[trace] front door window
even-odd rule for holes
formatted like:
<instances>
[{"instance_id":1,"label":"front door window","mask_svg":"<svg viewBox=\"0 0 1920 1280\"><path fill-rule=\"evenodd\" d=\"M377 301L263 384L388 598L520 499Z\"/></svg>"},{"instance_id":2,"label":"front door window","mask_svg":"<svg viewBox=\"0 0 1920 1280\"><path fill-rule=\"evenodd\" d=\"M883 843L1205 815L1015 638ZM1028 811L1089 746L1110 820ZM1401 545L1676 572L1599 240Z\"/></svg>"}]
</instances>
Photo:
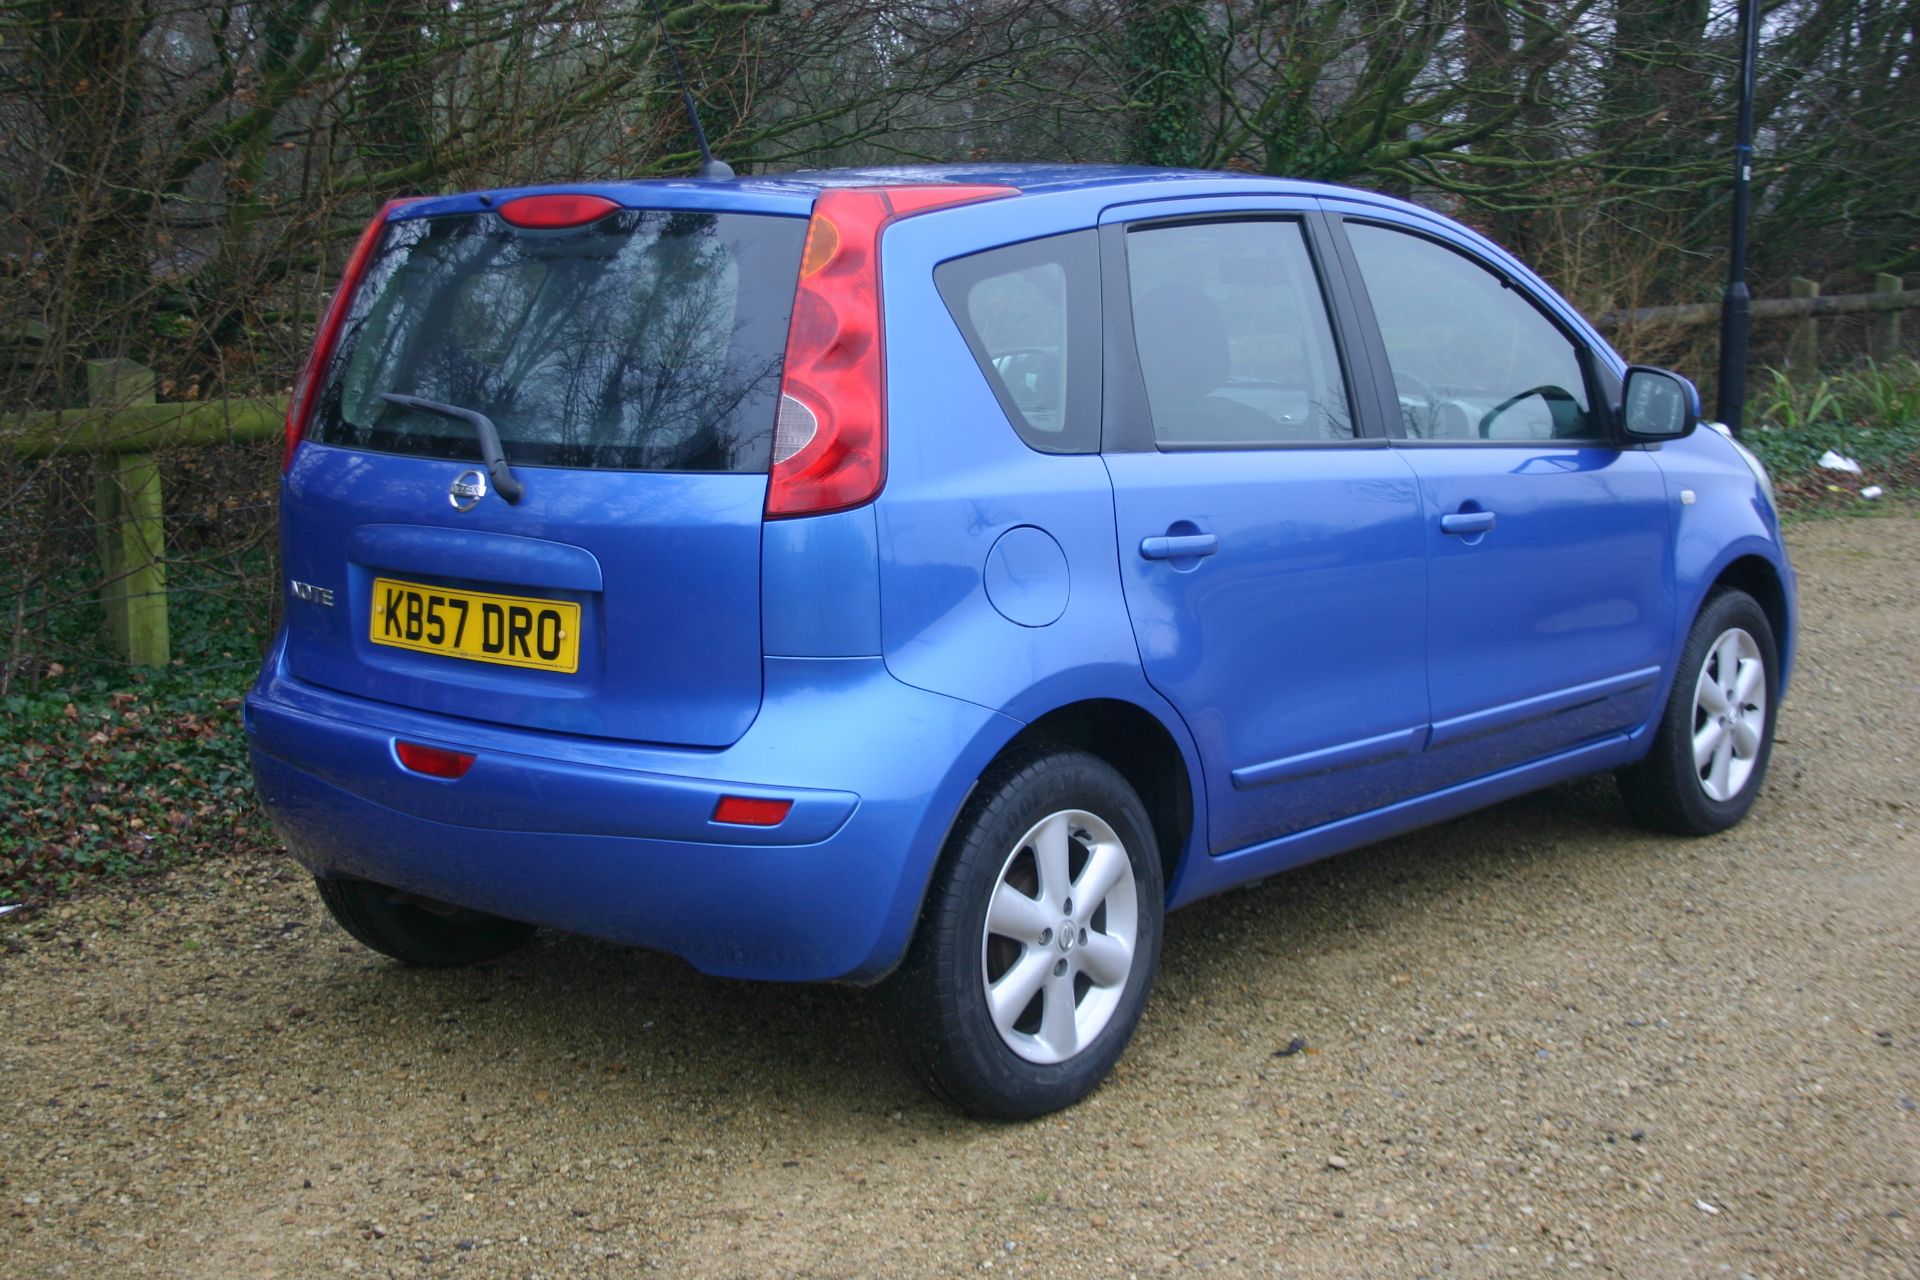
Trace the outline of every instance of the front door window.
<instances>
[{"instance_id":1,"label":"front door window","mask_svg":"<svg viewBox=\"0 0 1920 1280\"><path fill-rule=\"evenodd\" d=\"M1564 440L1590 438L1597 434L1578 349L1543 313L1497 275L1467 257L1419 236L1351 220L1345 226L1377 319L1397 391L1405 434L1414 439L1477 440Z\"/></svg>"}]
</instances>

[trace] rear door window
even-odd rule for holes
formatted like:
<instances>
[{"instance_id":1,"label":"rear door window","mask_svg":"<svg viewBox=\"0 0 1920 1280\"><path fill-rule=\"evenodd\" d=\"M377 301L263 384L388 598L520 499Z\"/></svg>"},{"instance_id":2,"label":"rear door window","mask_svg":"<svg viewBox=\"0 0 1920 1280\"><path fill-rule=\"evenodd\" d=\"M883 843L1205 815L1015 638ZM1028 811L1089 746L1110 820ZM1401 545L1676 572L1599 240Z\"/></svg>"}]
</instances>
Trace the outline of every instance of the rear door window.
<instances>
[{"instance_id":1,"label":"rear door window","mask_svg":"<svg viewBox=\"0 0 1920 1280\"><path fill-rule=\"evenodd\" d=\"M1157 445L1255 446L1352 440L1355 429L1329 316L1301 225L1287 219L1187 223L1133 228L1125 240L1135 339Z\"/></svg>"},{"instance_id":2,"label":"rear door window","mask_svg":"<svg viewBox=\"0 0 1920 1280\"><path fill-rule=\"evenodd\" d=\"M381 393L402 393L479 411L495 421L507 459L515 465L695 472L764 472L768 468L782 357L806 226L802 219L728 213L622 210L581 228L518 230L493 213L402 220L389 225L349 311L324 390L314 437L329 444L437 457L478 458L474 434L462 423L387 403Z\"/></svg>"}]
</instances>

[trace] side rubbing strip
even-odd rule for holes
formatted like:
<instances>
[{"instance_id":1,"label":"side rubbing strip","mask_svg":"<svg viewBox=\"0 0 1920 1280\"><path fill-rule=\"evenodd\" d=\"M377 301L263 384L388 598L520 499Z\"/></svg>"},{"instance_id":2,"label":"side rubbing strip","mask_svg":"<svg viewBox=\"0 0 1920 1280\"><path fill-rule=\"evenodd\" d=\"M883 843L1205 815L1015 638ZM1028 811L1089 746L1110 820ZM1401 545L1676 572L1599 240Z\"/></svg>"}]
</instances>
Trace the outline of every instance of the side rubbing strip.
<instances>
[{"instance_id":1,"label":"side rubbing strip","mask_svg":"<svg viewBox=\"0 0 1920 1280\"><path fill-rule=\"evenodd\" d=\"M1587 683L1434 723L1429 747L1515 727L1529 721L1542 719L1645 687L1657 681L1660 675L1659 667L1648 667L1617 676Z\"/></svg>"},{"instance_id":2,"label":"side rubbing strip","mask_svg":"<svg viewBox=\"0 0 1920 1280\"><path fill-rule=\"evenodd\" d=\"M1232 770L1230 775L1235 789L1246 790L1285 780L1292 780L1372 763L1422 751L1428 730L1426 726L1419 726Z\"/></svg>"}]
</instances>

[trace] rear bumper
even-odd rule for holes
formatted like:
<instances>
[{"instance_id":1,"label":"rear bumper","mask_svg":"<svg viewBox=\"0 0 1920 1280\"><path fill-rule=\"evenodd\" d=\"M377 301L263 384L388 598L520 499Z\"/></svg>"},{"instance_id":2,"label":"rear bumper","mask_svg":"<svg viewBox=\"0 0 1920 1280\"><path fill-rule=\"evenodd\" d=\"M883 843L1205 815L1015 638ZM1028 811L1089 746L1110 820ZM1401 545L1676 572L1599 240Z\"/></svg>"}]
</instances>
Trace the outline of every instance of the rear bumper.
<instances>
[{"instance_id":1,"label":"rear bumper","mask_svg":"<svg viewBox=\"0 0 1920 1280\"><path fill-rule=\"evenodd\" d=\"M904 953L939 846L973 779L1018 725L984 708L902 685L875 659L768 659L761 715L739 742L721 751L678 750L523 731L418 712L324 690L286 677L276 647L246 704L246 723L258 794L296 859L321 876L353 875L494 914L674 953L709 974L758 979L874 981ZM434 779L403 769L393 752L397 738L475 753L474 767L459 780ZM793 799L788 819L769 829L714 824L710 816L722 794Z\"/></svg>"}]
</instances>

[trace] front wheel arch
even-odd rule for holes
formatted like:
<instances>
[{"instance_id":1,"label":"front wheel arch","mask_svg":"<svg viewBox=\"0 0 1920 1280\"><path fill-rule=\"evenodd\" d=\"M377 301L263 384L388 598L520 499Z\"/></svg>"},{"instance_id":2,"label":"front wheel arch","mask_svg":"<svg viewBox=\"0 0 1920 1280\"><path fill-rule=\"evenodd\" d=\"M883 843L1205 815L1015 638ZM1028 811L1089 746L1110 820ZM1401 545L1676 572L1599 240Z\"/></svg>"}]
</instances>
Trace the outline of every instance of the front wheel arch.
<instances>
[{"instance_id":1,"label":"front wheel arch","mask_svg":"<svg viewBox=\"0 0 1920 1280\"><path fill-rule=\"evenodd\" d=\"M1786 589L1779 570L1774 564L1758 554L1746 554L1732 561L1719 571L1712 583L1701 595L1688 622L1688 628L1714 594L1730 589L1742 591L1753 598L1767 617L1780 657L1779 685L1784 693L1796 637L1792 633L1792 619Z\"/></svg>"}]
</instances>

